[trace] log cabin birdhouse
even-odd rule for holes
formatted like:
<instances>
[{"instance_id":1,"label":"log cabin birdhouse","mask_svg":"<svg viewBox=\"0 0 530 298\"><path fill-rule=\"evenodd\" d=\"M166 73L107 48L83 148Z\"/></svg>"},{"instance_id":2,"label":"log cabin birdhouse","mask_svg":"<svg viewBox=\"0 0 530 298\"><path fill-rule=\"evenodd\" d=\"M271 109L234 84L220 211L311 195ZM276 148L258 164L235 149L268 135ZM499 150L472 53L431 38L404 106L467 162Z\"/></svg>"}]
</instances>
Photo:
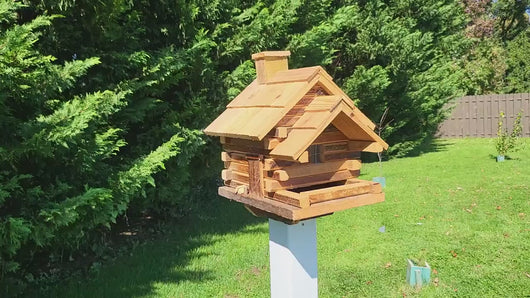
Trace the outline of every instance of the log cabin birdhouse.
<instances>
[{"instance_id":1,"label":"log cabin birdhouse","mask_svg":"<svg viewBox=\"0 0 530 298\"><path fill-rule=\"evenodd\" d=\"M221 175L225 185L219 188L219 195L242 203L254 214L282 220L289 223L333 213L337 211L384 201L384 194L379 183L357 179L361 169L360 151L380 152L389 147L373 130L375 126L354 104L352 100L335 84L329 74L320 66L292 69L288 69L289 51L271 51L253 54L252 58L255 62L257 78L226 106L226 110L203 131L207 134L220 137L224 152L220 155L226 166Z\"/></svg>"}]
</instances>

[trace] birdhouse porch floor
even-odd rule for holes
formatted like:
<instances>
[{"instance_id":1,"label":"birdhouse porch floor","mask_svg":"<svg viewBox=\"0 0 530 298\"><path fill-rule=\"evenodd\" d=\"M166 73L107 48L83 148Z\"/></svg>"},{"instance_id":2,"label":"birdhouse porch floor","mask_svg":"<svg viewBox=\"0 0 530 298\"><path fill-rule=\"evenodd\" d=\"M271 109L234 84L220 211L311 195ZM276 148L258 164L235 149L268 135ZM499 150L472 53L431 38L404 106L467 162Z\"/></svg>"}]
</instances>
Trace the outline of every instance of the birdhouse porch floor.
<instances>
[{"instance_id":1,"label":"birdhouse porch floor","mask_svg":"<svg viewBox=\"0 0 530 298\"><path fill-rule=\"evenodd\" d=\"M273 198L253 198L234 192L234 187L226 186L219 187L218 191L219 195L238 202L245 204L246 208L257 216L262 216L277 219L290 224L303 220L331 214L335 212L357 207L383 202L385 197L380 184L378 183L356 179L344 180L344 184L322 188L310 189L305 188L279 191L275 193Z\"/></svg>"}]
</instances>

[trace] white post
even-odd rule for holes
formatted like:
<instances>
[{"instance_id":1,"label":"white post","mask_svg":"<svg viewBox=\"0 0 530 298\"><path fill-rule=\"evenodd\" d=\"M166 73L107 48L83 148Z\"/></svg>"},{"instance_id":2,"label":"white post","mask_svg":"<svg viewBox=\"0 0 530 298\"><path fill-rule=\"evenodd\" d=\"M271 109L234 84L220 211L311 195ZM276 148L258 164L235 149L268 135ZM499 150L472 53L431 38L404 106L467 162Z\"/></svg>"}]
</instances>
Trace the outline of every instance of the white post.
<instances>
[{"instance_id":1,"label":"white post","mask_svg":"<svg viewBox=\"0 0 530 298\"><path fill-rule=\"evenodd\" d=\"M275 220L269 219L269 238L270 262L271 298L293 298L298 297L309 298L318 297L317 264L316 219L305 220L293 225L289 225Z\"/></svg>"}]
</instances>

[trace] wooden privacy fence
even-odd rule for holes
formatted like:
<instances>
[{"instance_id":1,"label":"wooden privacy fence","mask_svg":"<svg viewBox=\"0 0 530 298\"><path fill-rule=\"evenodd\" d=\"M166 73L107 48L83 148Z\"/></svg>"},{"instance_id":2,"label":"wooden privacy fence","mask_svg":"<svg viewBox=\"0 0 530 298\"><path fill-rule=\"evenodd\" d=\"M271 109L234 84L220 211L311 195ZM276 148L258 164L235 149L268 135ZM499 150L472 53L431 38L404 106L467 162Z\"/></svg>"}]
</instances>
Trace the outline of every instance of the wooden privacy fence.
<instances>
[{"instance_id":1,"label":"wooden privacy fence","mask_svg":"<svg viewBox=\"0 0 530 298\"><path fill-rule=\"evenodd\" d=\"M478 137L497 137L499 115L501 111L505 113L505 117L504 127L508 127L510 132L518 112L523 110L523 116L522 121L524 137L530 137L530 93L519 93L517 94L497 94L473 96L467 96L457 99L455 103L456 105L448 119L443 122L438 129L437 136L443 138Z\"/></svg>"}]
</instances>

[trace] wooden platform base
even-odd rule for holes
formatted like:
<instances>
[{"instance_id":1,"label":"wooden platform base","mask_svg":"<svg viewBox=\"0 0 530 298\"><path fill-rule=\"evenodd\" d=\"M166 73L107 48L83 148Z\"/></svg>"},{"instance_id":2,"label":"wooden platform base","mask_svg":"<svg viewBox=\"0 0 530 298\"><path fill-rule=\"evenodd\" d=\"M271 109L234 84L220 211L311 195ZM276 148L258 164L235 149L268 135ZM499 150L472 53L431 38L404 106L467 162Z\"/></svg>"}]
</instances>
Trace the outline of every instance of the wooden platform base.
<instances>
[{"instance_id":1,"label":"wooden platform base","mask_svg":"<svg viewBox=\"0 0 530 298\"><path fill-rule=\"evenodd\" d=\"M242 203L255 215L276 219L289 224L294 224L299 221L322 216L331 214L337 211L383 202L385 198L384 193L370 193L357 195L315 203L303 208L297 207L281 202L266 198L260 199L256 199L248 197L235 193L233 188L226 186L218 188L219 195L232 200Z\"/></svg>"}]
</instances>

